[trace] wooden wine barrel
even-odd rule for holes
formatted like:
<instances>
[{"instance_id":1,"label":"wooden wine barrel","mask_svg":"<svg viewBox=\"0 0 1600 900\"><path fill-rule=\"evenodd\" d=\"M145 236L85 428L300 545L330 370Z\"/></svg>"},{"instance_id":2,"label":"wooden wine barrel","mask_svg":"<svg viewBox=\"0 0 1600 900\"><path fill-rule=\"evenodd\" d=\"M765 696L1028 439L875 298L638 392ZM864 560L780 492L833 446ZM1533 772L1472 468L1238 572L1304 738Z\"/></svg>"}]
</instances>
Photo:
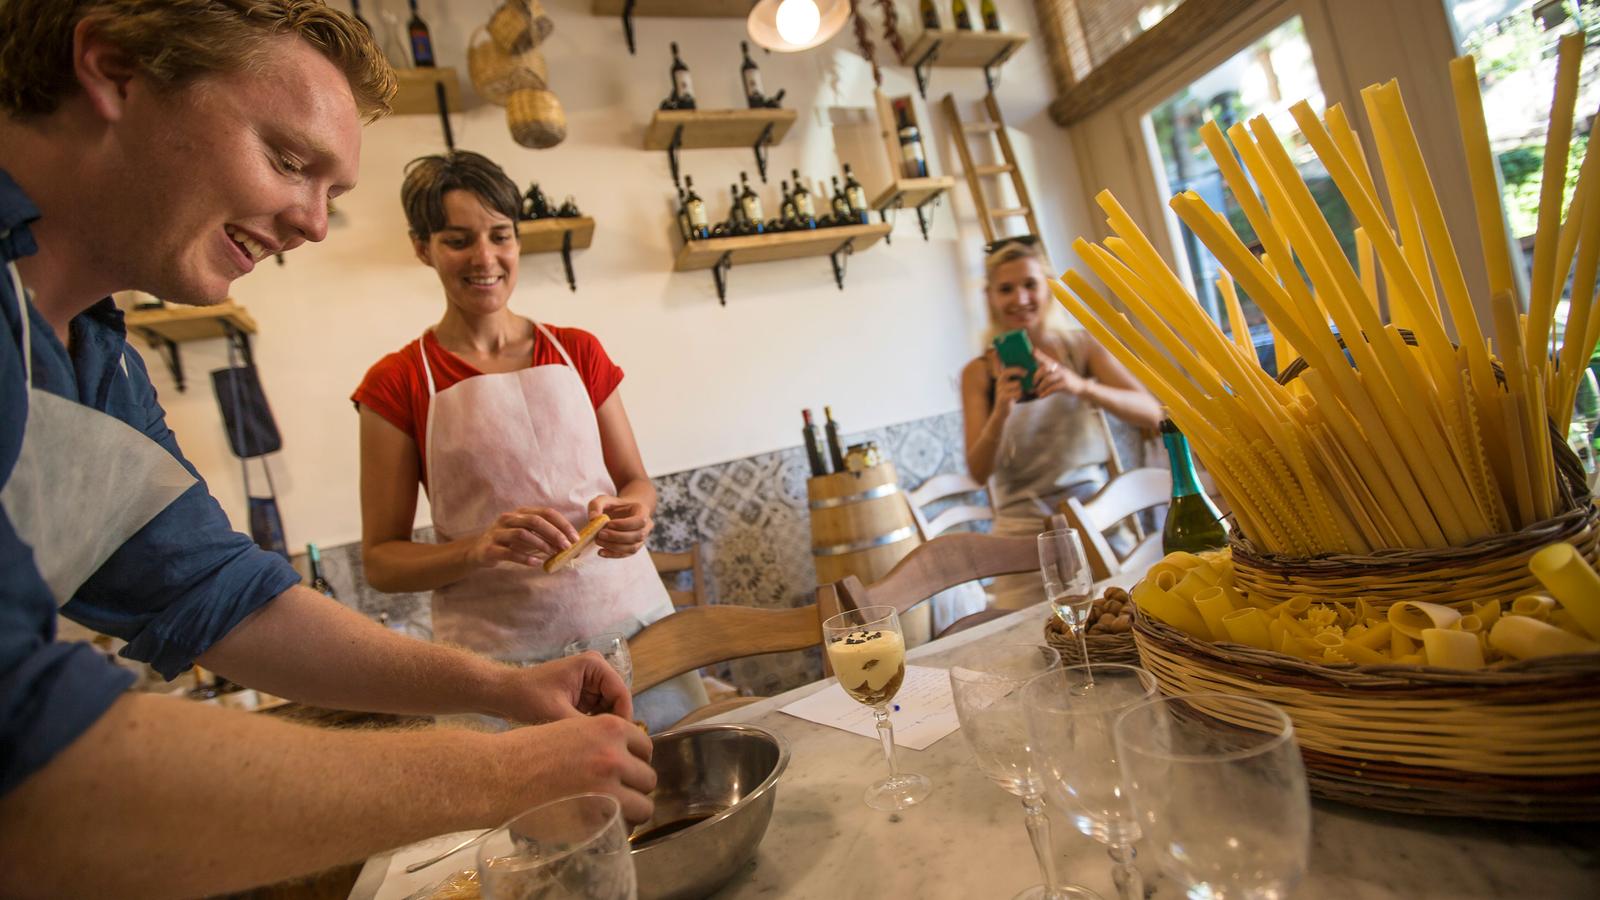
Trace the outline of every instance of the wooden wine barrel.
<instances>
[{"instance_id":1,"label":"wooden wine barrel","mask_svg":"<svg viewBox=\"0 0 1600 900\"><path fill-rule=\"evenodd\" d=\"M868 585L881 579L921 541L906 497L898 487L896 469L887 461L856 474L847 472L809 478L807 484L812 532L812 549L818 584L827 584L852 574ZM927 603L900 618L908 646L923 643L931 637L931 609Z\"/></svg>"}]
</instances>

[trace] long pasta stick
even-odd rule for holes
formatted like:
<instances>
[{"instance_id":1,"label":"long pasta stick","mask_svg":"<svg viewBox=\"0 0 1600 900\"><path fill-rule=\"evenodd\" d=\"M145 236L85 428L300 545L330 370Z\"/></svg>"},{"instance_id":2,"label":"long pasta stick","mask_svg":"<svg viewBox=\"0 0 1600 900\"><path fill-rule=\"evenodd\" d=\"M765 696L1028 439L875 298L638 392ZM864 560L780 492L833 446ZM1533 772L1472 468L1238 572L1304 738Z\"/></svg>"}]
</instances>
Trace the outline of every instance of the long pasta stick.
<instances>
[{"instance_id":1,"label":"long pasta stick","mask_svg":"<svg viewBox=\"0 0 1600 900\"><path fill-rule=\"evenodd\" d=\"M1224 299L1233 339L1240 348L1254 356L1254 348L1247 327L1244 313L1232 277L1224 270L1219 273L1216 283L1219 293Z\"/></svg>"},{"instance_id":2,"label":"long pasta stick","mask_svg":"<svg viewBox=\"0 0 1600 900\"><path fill-rule=\"evenodd\" d=\"M1360 179L1365 192L1376 201L1379 196L1364 150L1350 123L1342 104L1337 103L1327 108L1325 118L1328 129L1343 155L1355 170Z\"/></svg>"},{"instance_id":3,"label":"long pasta stick","mask_svg":"<svg viewBox=\"0 0 1600 900\"><path fill-rule=\"evenodd\" d=\"M1459 126L1465 150L1480 239L1485 259L1491 296L1504 292L1515 293L1515 283L1494 157L1490 147L1474 57L1466 54L1451 61L1449 67Z\"/></svg>"},{"instance_id":4,"label":"long pasta stick","mask_svg":"<svg viewBox=\"0 0 1600 900\"><path fill-rule=\"evenodd\" d=\"M1551 392L1554 403L1549 411L1560 432L1565 433L1570 424L1577 381L1589 357L1584 353L1592 352L1584 343L1582 336L1587 334L1591 308L1583 299L1595 281L1600 265L1600 205L1590 197L1585 203L1581 211L1581 237L1573 283L1574 287L1560 353L1560 367L1557 383L1558 389Z\"/></svg>"},{"instance_id":5,"label":"long pasta stick","mask_svg":"<svg viewBox=\"0 0 1600 900\"><path fill-rule=\"evenodd\" d=\"M1442 314L1414 200L1398 161L1394 141L1374 112L1373 101L1379 86L1373 85L1362 90L1362 97L1378 151L1400 246L1420 293L1415 297L1403 294L1397 311L1391 310L1392 321L1401 326L1416 331L1417 323L1427 318L1442 319ZM1369 232L1376 243L1377 237Z\"/></svg>"},{"instance_id":6,"label":"long pasta stick","mask_svg":"<svg viewBox=\"0 0 1600 900\"><path fill-rule=\"evenodd\" d=\"M1530 329L1527 336L1526 355L1529 359L1545 359L1549 352L1549 341L1555 303L1560 286L1555 284L1555 252L1558 239L1568 150L1572 135L1573 117L1585 38L1582 32L1565 35L1559 42L1556 83L1546 140L1530 290L1529 315Z\"/></svg>"},{"instance_id":7,"label":"long pasta stick","mask_svg":"<svg viewBox=\"0 0 1600 900\"><path fill-rule=\"evenodd\" d=\"M1372 242L1362 227L1356 227L1354 233L1359 273L1363 291L1371 302L1375 313L1379 312L1379 295L1377 266Z\"/></svg>"}]
</instances>

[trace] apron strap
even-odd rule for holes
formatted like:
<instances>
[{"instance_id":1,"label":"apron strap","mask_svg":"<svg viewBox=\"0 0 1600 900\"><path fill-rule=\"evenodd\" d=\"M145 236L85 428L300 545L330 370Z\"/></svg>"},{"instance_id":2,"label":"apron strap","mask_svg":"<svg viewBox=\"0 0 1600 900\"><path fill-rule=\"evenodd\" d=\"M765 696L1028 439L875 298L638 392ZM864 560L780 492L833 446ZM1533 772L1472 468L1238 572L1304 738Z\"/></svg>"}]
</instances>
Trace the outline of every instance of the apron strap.
<instances>
[{"instance_id":1,"label":"apron strap","mask_svg":"<svg viewBox=\"0 0 1600 900\"><path fill-rule=\"evenodd\" d=\"M555 337L555 336L540 323L534 322L535 326L556 348L568 367L577 369L564 347Z\"/></svg>"},{"instance_id":2,"label":"apron strap","mask_svg":"<svg viewBox=\"0 0 1600 900\"><path fill-rule=\"evenodd\" d=\"M427 359L425 344L428 337L431 333L431 329L424 332L419 339L419 355L421 358L425 380L427 386L430 402L435 393L435 387L430 365Z\"/></svg>"},{"instance_id":3,"label":"apron strap","mask_svg":"<svg viewBox=\"0 0 1600 900\"><path fill-rule=\"evenodd\" d=\"M30 323L25 290L17 265L13 261L7 263L7 270L15 292L19 313L21 336L21 346L24 363L24 370L28 386L32 384ZM10 235L9 231L0 238Z\"/></svg>"}]
</instances>

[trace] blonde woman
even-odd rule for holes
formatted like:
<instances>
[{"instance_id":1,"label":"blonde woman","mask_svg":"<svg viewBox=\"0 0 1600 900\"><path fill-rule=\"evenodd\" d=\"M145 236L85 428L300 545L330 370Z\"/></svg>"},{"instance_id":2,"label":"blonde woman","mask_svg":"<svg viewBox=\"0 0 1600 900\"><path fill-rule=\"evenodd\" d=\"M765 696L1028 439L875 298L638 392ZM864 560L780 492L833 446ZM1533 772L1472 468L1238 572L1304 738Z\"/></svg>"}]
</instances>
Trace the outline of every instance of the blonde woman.
<instances>
[{"instance_id":1,"label":"blonde woman","mask_svg":"<svg viewBox=\"0 0 1600 900\"><path fill-rule=\"evenodd\" d=\"M996 533L1034 534L1067 496L1085 498L1103 486L1112 448L1099 416L1102 410L1137 428L1155 430L1162 416L1159 403L1108 350L1071 322L1049 292L1044 261L1035 239L1025 236L992 243L985 261L985 293L990 325L984 339L985 352L964 366L961 379L966 459L972 478L986 483L997 515ZM1037 363L1032 397L1023 397L1023 368L1002 366L992 346L993 338L1016 329L1028 333ZM1043 599L1038 576L1014 576L998 580L992 590L995 606L1017 608Z\"/></svg>"}]
</instances>

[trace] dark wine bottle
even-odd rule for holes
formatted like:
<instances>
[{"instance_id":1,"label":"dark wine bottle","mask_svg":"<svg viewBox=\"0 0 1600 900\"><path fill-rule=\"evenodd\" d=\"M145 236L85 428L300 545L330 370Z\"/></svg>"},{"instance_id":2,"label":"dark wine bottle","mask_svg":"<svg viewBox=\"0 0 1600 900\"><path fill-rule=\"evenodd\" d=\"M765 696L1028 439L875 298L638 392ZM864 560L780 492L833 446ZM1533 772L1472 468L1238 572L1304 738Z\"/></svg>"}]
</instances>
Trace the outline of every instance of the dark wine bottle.
<instances>
[{"instance_id":1,"label":"dark wine bottle","mask_svg":"<svg viewBox=\"0 0 1600 900\"><path fill-rule=\"evenodd\" d=\"M1163 549L1166 553L1185 551L1193 553L1220 548L1227 545L1227 532L1217 509L1201 488L1186 438L1170 420L1162 420L1160 428L1168 453L1172 479L1172 495L1163 532Z\"/></svg>"},{"instance_id":2,"label":"dark wine bottle","mask_svg":"<svg viewBox=\"0 0 1600 900\"><path fill-rule=\"evenodd\" d=\"M738 200L745 218L755 233L762 233L765 229L765 217L760 197L751 189L746 172L740 171L740 177L741 189L738 195Z\"/></svg>"},{"instance_id":3,"label":"dark wine bottle","mask_svg":"<svg viewBox=\"0 0 1600 900\"><path fill-rule=\"evenodd\" d=\"M307 544L307 554L311 589L330 597L336 598L336 593L333 587L325 578L322 573L319 549L315 544Z\"/></svg>"},{"instance_id":4,"label":"dark wine bottle","mask_svg":"<svg viewBox=\"0 0 1600 900\"><path fill-rule=\"evenodd\" d=\"M687 198L683 187L677 187L678 205L675 213L675 217L680 233L680 238L686 243L694 238L690 227L687 209Z\"/></svg>"},{"instance_id":5,"label":"dark wine bottle","mask_svg":"<svg viewBox=\"0 0 1600 900\"><path fill-rule=\"evenodd\" d=\"M761 74L757 65L750 56L747 42L741 40L740 45L743 58L741 66L741 77L749 108L761 108L767 105L763 87Z\"/></svg>"},{"instance_id":6,"label":"dark wine bottle","mask_svg":"<svg viewBox=\"0 0 1600 900\"><path fill-rule=\"evenodd\" d=\"M920 15L924 28L930 30L938 30L941 26L938 10L933 0L920 0Z\"/></svg>"},{"instance_id":7,"label":"dark wine bottle","mask_svg":"<svg viewBox=\"0 0 1600 900\"><path fill-rule=\"evenodd\" d=\"M547 197L542 191L538 183L533 182L525 195L522 211L522 219L533 220L550 217L552 214Z\"/></svg>"},{"instance_id":8,"label":"dark wine bottle","mask_svg":"<svg viewBox=\"0 0 1600 900\"><path fill-rule=\"evenodd\" d=\"M996 3L992 0L982 0L980 10L985 30L998 32L1003 30L999 18Z\"/></svg>"},{"instance_id":9,"label":"dark wine bottle","mask_svg":"<svg viewBox=\"0 0 1600 900\"><path fill-rule=\"evenodd\" d=\"M850 204L843 191L836 176L829 176L832 185L831 210L836 224L849 224L854 218Z\"/></svg>"},{"instance_id":10,"label":"dark wine bottle","mask_svg":"<svg viewBox=\"0 0 1600 900\"><path fill-rule=\"evenodd\" d=\"M667 99L662 102L661 108L665 110L692 110L696 108L691 75L688 67L680 57L678 44L674 41L671 45L673 61L670 71L672 86L671 93Z\"/></svg>"},{"instance_id":11,"label":"dark wine bottle","mask_svg":"<svg viewBox=\"0 0 1600 900\"><path fill-rule=\"evenodd\" d=\"M895 104L898 127L898 136L901 147L901 176L907 178L919 178L928 176L925 153L919 129L911 121L910 116L909 101L903 100Z\"/></svg>"},{"instance_id":12,"label":"dark wine bottle","mask_svg":"<svg viewBox=\"0 0 1600 900\"><path fill-rule=\"evenodd\" d=\"M797 216L801 224L808 229L816 227L816 213L812 194L801 179L796 168L792 173L795 186L793 196L793 200Z\"/></svg>"},{"instance_id":13,"label":"dark wine bottle","mask_svg":"<svg viewBox=\"0 0 1600 900\"><path fill-rule=\"evenodd\" d=\"M351 0L352 14L355 19L365 28L369 35L375 34L370 23L361 13L359 0Z\"/></svg>"},{"instance_id":14,"label":"dark wine bottle","mask_svg":"<svg viewBox=\"0 0 1600 900\"><path fill-rule=\"evenodd\" d=\"M825 429L829 455L835 471L845 471L845 453L839 427L831 412L831 406L825 405L824 408L826 424Z\"/></svg>"},{"instance_id":15,"label":"dark wine bottle","mask_svg":"<svg viewBox=\"0 0 1600 900\"><path fill-rule=\"evenodd\" d=\"M954 26L957 30L972 31L974 27L969 4L964 0L952 0L952 15Z\"/></svg>"},{"instance_id":16,"label":"dark wine bottle","mask_svg":"<svg viewBox=\"0 0 1600 900\"><path fill-rule=\"evenodd\" d=\"M784 230L792 230L800 226L797 210L787 180L781 180L780 185L782 195L779 218L782 223Z\"/></svg>"},{"instance_id":17,"label":"dark wine bottle","mask_svg":"<svg viewBox=\"0 0 1600 900\"><path fill-rule=\"evenodd\" d=\"M709 222L705 204L703 200L694 190L691 177L686 175L684 179L686 191L684 202L684 208L690 235L694 239L703 239L710 236Z\"/></svg>"},{"instance_id":18,"label":"dark wine bottle","mask_svg":"<svg viewBox=\"0 0 1600 900\"><path fill-rule=\"evenodd\" d=\"M823 455L822 444L822 437L819 427L813 422L811 409L803 409L803 415L804 425L802 435L812 477L819 477L829 474L827 464Z\"/></svg>"},{"instance_id":19,"label":"dark wine bottle","mask_svg":"<svg viewBox=\"0 0 1600 900\"><path fill-rule=\"evenodd\" d=\"M845 163L843 167L845 175L844 192L852 214L855 220L863 224L868 224L870 220L870 212L864 190L861 185L855 178L850 163Z\"/></svg>"},{"instance_id":20,"label":"dark wine bottle","mask_svg":"<svg viewBox=\"0 0 1600 900\"><path fill-rule=\"evenodd\" d=\"M421 68L430 68L435 66L435 58L429 29L419 14L417 0L409 0L410 9L412 14L407 25L414 66Z\"/></svg>"},{"instance_id":21,"label":"dark wine bottle","mask_svg":"<svg viewBox=\"0 0 1600 900\"><path fill-rule=\"evenodd\" d=\"M748 218L745 215L737 184L730 184L730 209L727 224L729 233L735 235L742 235L750 233Z\"/></svg>"}]
</instances>

